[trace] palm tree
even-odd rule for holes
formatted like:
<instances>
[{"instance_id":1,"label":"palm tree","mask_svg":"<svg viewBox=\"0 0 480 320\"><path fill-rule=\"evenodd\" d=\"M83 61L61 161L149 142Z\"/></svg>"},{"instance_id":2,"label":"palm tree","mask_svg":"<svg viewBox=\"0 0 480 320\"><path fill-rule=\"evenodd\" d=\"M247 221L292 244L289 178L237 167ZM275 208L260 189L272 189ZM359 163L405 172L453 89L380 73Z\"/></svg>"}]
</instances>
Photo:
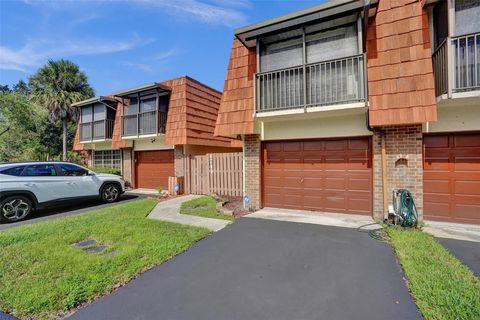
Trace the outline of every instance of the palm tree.
<instances>
[{"instance_id":1,"label":"palm tree","mask_svg":"<svg viewBox=\"0 0 480 320\"><path fill-rule=\"evenodd\" d=\"M76 102L93 97L94 91L88 82L88 78L84 72L79 69L79 66L68 60L61 59L56 61L50 59L46 65L39 69L36 74L29 78L29 85L31 89L31 96L34 101L49 110L49 120L53 122L60 120L63 122L63 150L62 157L65 162L67 151L67 124L71 121L77 121L79 116L79 108L72 107L71 105Z\"/></svg>"}]
</instances>

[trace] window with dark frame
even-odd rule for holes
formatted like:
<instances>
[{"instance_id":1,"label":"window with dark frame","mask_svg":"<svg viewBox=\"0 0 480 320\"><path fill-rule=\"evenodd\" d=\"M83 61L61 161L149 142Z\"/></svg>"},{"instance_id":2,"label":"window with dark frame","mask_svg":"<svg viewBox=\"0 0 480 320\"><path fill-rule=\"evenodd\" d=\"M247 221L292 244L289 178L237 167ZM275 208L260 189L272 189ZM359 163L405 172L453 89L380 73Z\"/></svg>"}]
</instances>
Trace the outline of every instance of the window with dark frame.
<instances>
[{"instance_id":1,"label":"window with dark frame","mask_svg":"<svg viewBox=\"0 0 480 320\"><path fill-rule=\"evenodd\" d=\"M115 150L111 149L113 150L94 150L93 153L93 162L95 167L100 167L120 169L121 167L121 157L120 150Z\"/></svg>"}]
</instances>

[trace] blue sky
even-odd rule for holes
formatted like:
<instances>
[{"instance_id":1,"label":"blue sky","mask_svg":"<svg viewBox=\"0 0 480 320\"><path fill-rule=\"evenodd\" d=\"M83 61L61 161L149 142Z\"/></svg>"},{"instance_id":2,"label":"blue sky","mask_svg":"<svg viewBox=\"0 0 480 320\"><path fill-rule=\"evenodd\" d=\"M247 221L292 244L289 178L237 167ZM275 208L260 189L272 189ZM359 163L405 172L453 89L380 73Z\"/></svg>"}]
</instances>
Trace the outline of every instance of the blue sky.
<instances>
[{"instance_id":1,"label":"blue sky","mask_svg":"<svg viewBox=\"0 0 480 320\"><path fill-rule=\"evenodd\" d=\"M222 91L233 35L232 29L317 4L324 1L294 0L112 0L107 1L69 0L0 0L0 84L13 85L21 79L25 80L49 59L67 58L78 64L87 74L96 94L100 95L142 84L163 80L183 75L188 75Z\"/></svg>"}]
</instances>

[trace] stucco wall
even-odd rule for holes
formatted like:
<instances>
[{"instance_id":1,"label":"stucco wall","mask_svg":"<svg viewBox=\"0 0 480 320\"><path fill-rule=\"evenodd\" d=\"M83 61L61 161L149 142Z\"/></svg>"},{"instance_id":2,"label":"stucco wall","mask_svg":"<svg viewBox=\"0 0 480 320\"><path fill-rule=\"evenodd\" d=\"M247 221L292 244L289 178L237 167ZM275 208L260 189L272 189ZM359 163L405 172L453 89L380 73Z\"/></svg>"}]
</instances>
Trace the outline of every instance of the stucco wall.
<instances>
[{"instance_id":1,"label":"stucco wall","mask_svg":"<svg viewBox=\"0 0 480 320\"><path fill-rule=\"evenodd\" d=\"M474 131L480 131L480 105L465 105L459 106L438 107L437 111L438 117L438 122L430 122L423 125L423 132L429 133L438 132Z\"/></svg>"},{"instance_id":2,"label":"stucco wall","mask_svg":"<svg viewBox=\"0 0 480 320\"><path fill-rule=\"evenodd\" d=\"M366 114L357 114L338 117L330 117L318 119L307 119L292 121L287 120L283 121L267 122L263 122L262 140L300 139L337 137L360 136L364 136L373 134L366 128Z\"/></svg>"},{"instance_id":3,"label":"stucco wall","mask_svg":"<svg viewBox=\"0 0 480 320\"><path fill-rule=\"evenodd\" d=\"M134 142L134 150L136 151L149 150L170 150L174 148L174 146L172 145L166 145L164 142L164 137L162 136L156 136L156 137L137 139Z\"/></svg>"}]
</instances>

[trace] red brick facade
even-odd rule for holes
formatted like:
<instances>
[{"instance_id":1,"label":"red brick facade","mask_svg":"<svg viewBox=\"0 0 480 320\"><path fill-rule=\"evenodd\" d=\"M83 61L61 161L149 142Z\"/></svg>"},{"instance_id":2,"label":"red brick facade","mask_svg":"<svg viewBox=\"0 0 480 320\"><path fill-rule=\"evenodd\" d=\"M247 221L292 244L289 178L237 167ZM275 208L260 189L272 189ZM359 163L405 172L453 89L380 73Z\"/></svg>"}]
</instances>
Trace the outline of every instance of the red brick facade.
<instances>
[{"instance_id":1,"label":"red brick facade","mask_svg":"<svg viewBox=\"0 0 480 320\"><path fill-rule=\"evenodd\" d=\"M260 169L261 163L261 144L259 135L252 134L250 135L245 135L244 138L244 186L245 190L243 194L249 196L249 203L246 207L252 210L258 210L261 206L261 198L260 189L261 173Z\"/></svg>"},{"instance_id":2,"label":"red brick facade","mask_svg":"<svg viewBox=\"0 0 480 320\"><path fill-rule=\"evenodd\" d=\"M387 180L387 194L388 204L392 206L392 191L405 188L411 191L421 218L423 211L423 168L422 145L422 125L411 125L409 126L391 126L380 128L385 134L386 144ZM384 215L383 204L383 189L381 151L381 140L380 133L376 132L373 136L373 153L374 183L374 210L373 215L375 219L383 220Z\"/></svg>"}]
</instances>

